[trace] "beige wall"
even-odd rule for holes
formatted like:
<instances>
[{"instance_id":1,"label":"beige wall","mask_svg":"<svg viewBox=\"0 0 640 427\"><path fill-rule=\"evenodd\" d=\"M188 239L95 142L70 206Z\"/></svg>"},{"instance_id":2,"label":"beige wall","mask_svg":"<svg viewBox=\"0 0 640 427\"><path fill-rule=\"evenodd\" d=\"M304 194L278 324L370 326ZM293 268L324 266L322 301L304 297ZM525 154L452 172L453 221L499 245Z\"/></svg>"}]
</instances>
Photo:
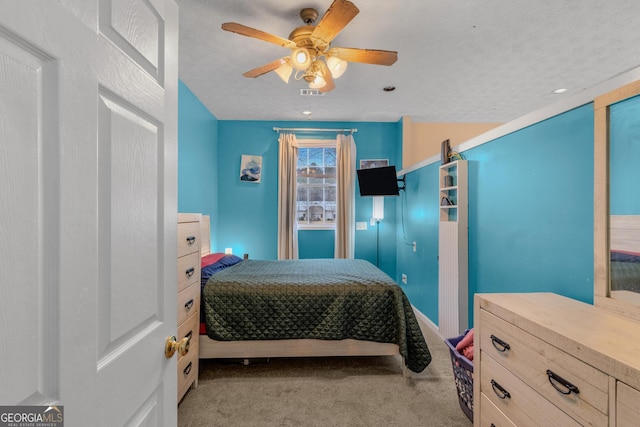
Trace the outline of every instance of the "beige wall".
<instances>
[{"instance_id":1,"label":"beige wall","mask_svg":"<svg viewBox=\"0 0 640 427\"><path fill-rule=\"evenodd\" d=\"M442 141L449 139L452 148L465 141L490 130L502 124L503 123L414 123L408 115L403 118L403 141L402 168L406 168L430 157L436 155L440 155L441 145Z\"/></svg>"}]
</instances>

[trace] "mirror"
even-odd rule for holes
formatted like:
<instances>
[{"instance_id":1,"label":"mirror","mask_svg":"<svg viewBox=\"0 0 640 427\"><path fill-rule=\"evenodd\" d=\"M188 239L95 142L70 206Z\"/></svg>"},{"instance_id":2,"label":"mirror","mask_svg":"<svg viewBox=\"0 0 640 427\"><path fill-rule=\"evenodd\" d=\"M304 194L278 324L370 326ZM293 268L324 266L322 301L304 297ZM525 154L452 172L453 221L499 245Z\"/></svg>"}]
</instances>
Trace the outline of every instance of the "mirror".
<instances>
[{"instance_id":1,"label":"mirror","mask_svg":"<svg viewBox=\"0 0 640 427\"><path fill-rule=\"evenodd\" d=\"M597 98L594 103L595 120L594 219L594 301L596 305L636 319L640 320L640 192L637 187L640 182L640 82L635 82Z\"/></svg>"}]
</instances>

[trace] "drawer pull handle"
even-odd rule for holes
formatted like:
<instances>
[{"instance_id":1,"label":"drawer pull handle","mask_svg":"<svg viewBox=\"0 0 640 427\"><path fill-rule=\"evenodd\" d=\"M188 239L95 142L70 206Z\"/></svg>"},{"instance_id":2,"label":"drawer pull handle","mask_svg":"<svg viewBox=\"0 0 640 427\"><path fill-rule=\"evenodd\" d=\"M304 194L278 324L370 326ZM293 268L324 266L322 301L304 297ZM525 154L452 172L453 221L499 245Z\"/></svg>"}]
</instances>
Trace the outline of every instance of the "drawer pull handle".
<instances>
[{"instance_id":1,"label":"drawer pull handle","mask_svg":"<svg viewBox=\"0 0 640 427\"><path fill-rule=\"evenodd\" d=\"M492 341L492 344L496 350L497 350L501 352L505 352L506 350L510 350L510 345L497 337L495 335L491 335L490 337Z\"/></svg>"},{"instance_id":2,"label":"drawer pull handle","mask_svg":"<svg viewBox=\"0 0 640 427\"><path fill-rule=\"evenodd\" d=\"M193 245L195 243L196 237L194 236L188 236L186 239L187 242L189 246Z\"/></svg>"},{"instance_id":3,"label":"drawer pull handle","mask_svg":"<svg viewBox=\"0 0 640 427\"><path fill-rule=\"evenodd\" d=\"M501 399L510 398L510 393L494 380L492 378L491 383L491 384L495 394Z\"/></svg>"},{"instance_id":4,"label":"drawer pull handle","mask_svg":"<svg viewBox=\"0 0 640 427\"><path fill-rule=\"evenodd\" d=\"M192 362L189 362L188 364L183 371L184 375L187 376L190 372L192 368Z\"/></svg>"},{"instance_id":5,"label":"drawer pull handle","mask_svg":"<svg viewBox=\"0 0 640 427\"><path fill-rule=\"evenodd\" d=\"M196 270L192 267L185 271L187 278L191 278L193 275L195 271Z\"/></svg>"},{"instance_id":6,"label":"drawer pull handle","mask_svg":"<svg viewBox=\"0 0 640 427\"><path fill-rule=\"evenodd\" d=\"M548 376L549 381L554 388L559 392L566 395L570 394L572 392L579 395L579 389L568 381L563 378L552 371L548 369L546 372Z\"/></svg>"},{"instance_id":7,"label":"drawer pull handle","mask_svg":"<svg viewBox=\"0 0 640 427\"><path fill-rule=\"evenodd\" d=\"M186 310L190 310L193 307L194 303L194 299L190 299L190 300L186 302L184 306Z\"/></svg>"},{"instance_id":8,"label":"drawer pull handle","mask_svg":"<svg viewBox=\"0 0 640 427\"><path fill-rule=\"evenodd\" d=\"M490 427L496 427L494 423L492 423L491 422Z\"/></svg>"}]
</instances>

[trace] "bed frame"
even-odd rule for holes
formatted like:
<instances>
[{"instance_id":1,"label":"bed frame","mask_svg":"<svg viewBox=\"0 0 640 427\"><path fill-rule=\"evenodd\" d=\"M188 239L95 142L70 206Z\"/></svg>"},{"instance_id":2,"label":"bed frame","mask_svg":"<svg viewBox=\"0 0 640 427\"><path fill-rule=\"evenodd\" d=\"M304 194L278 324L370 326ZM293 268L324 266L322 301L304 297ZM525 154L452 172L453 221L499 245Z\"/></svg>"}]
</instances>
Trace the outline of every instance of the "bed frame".
<instances>
[{"instance_id":1,"label":"bed frame","mask_svg":"<svg viewBox=\"0 0 640 427\"><path fill-rule=\"evenodd\" d=\"M611 250L616 250L640 253L640 215L610 215L610 242Z\"/></svg>"},{"instance_id":2,"label":"bed frame","mask_svg":"<svg viewBox=\"0 0 640 427\"><path fill-rule=\"evenodd\" d=\"M298 339L276 340L221 341L214 340L205 335L200 335L199 342L199 359L218 358L244 359L246 363L251 358L300 357L365 356L389 356L400 355L398 345L389 343L382 343L350 339L336 340ZM210 219L209 215L203 215L201 232L202 240L201 255L204 256L210 253ZM402 358L402 371L404 376L410 376L409 371L405 365L404 358Z\"/></svg>"}]
</instances>

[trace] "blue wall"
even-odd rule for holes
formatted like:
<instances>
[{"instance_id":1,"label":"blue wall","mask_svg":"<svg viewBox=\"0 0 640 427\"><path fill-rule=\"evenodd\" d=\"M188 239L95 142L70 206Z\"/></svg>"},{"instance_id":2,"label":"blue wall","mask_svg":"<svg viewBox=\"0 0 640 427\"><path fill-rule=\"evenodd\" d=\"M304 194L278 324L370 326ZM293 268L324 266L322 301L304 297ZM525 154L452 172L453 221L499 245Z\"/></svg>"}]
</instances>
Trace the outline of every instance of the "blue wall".
<instances>
[{"instance_id":1,"label":"blue wall","mask_svg":"<svg viewBox=\"0 0 640 427\"><path fill-rule=\"evenodd\" d=\"M334 258L335 232L332 230L306 230L304 231L299 231L299 239L298 243L299 249L299 258L302 259L325 258Z\"/></svg>"},{"instance_id":2,"label":"blue wall","mask_svg":"<svg viewBox=\"0 0 640 427\"><path fill-rule=\"evenodd\" d=\"M588 104L474 148L463 153L469 164L469 319L473 318L473 294L477 292L554 292L589 303L593 302L593 136L594 119L592 104ZM417 308L437 324L438 316L437 270L438 202L438 164L431 164L408 174L405 217L408 241L417 240L419 251L414 254L403 242L401 229L398 233L398 275L404 272L408 275L407 295Z\"/></svg>"},{"instance_id":3,"label":"blue wall","mask_svg":"<svg viewBox=\"0 0 640 427\"><path fill-rule=\"evenodd\" d=\"M396 282L401 283L401 273L407 274L407 284L402 286L412 304L436 324L438 319L438 224L439 220L438 163L427 166L406 174L406 189L398 201L397 252L397 273ZM416 241L416 252L413 252L412 242Z\"/></svg>"},{"instance_id":4,"label":"blue wall","mask_svg":"<svg viewBox=\"0 0 640 427\"><path fill-rule=\"evenodd\" d=\"M357 150L357 162L361 159L382 158L389 159L390 164L396 164L399 157L402 138L401 123L335 122L220 121L218 138L220 146L217 166L219 173L219 224L223 225L217 231L219 248L232 247L235 253L248 253L252 259L277 259L277 199L278 135L272 127L357 128L358 132L354 134ZM380 225L380 267L392 277L396 277L395 198L385 198L385 219ZM299 248L301 257L333 257L334 236L332 232L310 230L299 232ZM242 154L258 155L263 157L262 180L259 184L239 181L239 169ZM368 227L367 231L356 231L355 256L376 263L376 227ZM369 222L372 209L371 198L362 198L356 195L356 221ZM334 138L335 134L297 133L298 138Z\"/></svg>"},{"instance_id":5,"label":"blue wall","mask_svg":"<svg viewBox=\"0 0 640 427\"><path fill-rule=\"evenodd\" d=\"M218 155L218 121L182 81L179 81L178 94L178 211L200 213L211 215L212 230L217 228L218 208L218 177L216 160ZM217 247L216 234L212 231L211 242L213 247Z\"/></svg>"},{"instance_id":6,"label":"blue wall","mask_svg":"<svg viewBox=\"0 0 640 427\"><path fill-rule=\"evenodd\" d=\"M638 184L640 180L640 171L637 166L640 162L640 95L612 105L610 109L610 146L610 164L615 166L609 168L610 202L610 211L612 215L638 215L640 211L640 197L638 197Z\"/></svg>"},{"instance_id":7,"label":"blue wall","mask_svg":"<svg viewBox=\"0 0 640 427\"><path fill-rule=\"evenodd\" d=\"M477 292L554 292L592 304L593 298L593 106L588 104L484 144L462 153L469 162L469 313L473 319L473 294ZM231 246L237 254L248 253L254 259L277 259L277 136L272 127L307 127L310 122L217 121L184 84L179 82L179 139L178 204L180 212L204 212L212 215L212 249L219 251ZM385 218L380 224L380 267L399 283L401 274L407 274L408 284L402 286L412 303L436 324L438 320L438 163L433 163L406 174L406 190L397 197L385 197ZM402 123L312 122L313 127L356 128L357 159L388 158L391 164L399 165L402 154ZM333 257L333 231L301 231L299 239L301 257ZM263 155L262 183L254 184L238 180L241 154ZM356 231L356 257L376 263L376 226L368 226L367 231ZM356 196L356 221L369 223L372 205L371 199ZM300 138L320 138L319 134L298 134ZM412 241L417 242L417 252L412 251Z\"/></svg>"}]
</instances>

